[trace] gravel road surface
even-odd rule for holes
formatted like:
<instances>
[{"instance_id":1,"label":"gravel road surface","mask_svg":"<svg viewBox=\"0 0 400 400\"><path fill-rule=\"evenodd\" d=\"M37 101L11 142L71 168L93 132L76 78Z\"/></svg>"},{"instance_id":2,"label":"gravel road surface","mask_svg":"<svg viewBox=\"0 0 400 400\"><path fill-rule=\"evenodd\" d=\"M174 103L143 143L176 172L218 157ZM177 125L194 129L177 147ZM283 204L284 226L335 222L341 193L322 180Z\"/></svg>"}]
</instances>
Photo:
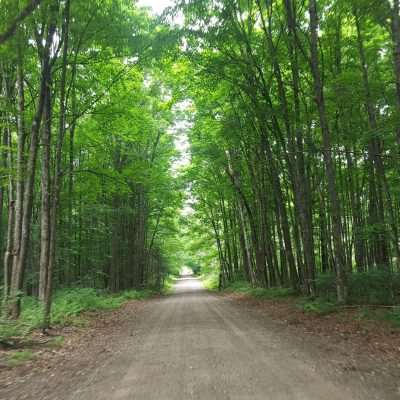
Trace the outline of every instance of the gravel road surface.
<instances>
[{"instance_id":1,"label":"gravel road surface","mask_svg":"<svg viewBox=\"0 0 400 400\"><path fill-rule=\"evenodd\" d=\"M77 385L68 389L60 398L70 400L187 400L192 399L213 400L267 400L378 400L399 398L395 395L391 396L364 381L362 376L352 373L348 374L334 367L323 350L314 348L310 343L280 330L276 323L265 318L260 318L253 312L240 305L204 290L198 279L189 277L179 280L172 295L149 302L141 312L141 317L135 322L120 349L95 368Z\"/></svg>"}]
</instances>

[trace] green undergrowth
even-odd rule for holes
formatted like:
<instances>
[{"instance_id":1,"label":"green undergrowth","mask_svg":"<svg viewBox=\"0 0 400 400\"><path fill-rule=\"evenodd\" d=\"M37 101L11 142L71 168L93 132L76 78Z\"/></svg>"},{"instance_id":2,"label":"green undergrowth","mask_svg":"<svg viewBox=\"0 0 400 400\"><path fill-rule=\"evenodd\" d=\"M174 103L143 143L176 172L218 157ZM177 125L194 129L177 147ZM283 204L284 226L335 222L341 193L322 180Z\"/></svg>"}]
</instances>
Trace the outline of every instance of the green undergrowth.
<instances>
[{"instance_id":1,"label":"green undergrowth","mask_svg":"<svg viewBox=\"0 0 400 400\"><path fill-rule=\"evenodd\" d=\"M367 272L355 272L348 275L348 303L354 305L395 305L400 303L400 274L383 270L372 270ZM315 283L316 284L317 296L334 302L336 299L336 279L334 274L325 273L317 276Z\"/></svg>"},{"instance_id":2,"label":"green undergrowth","mask_svg":"<svg viewBox=\"0 0 400 400\"><path fill-rule=\"evenodd\" d=\"M388 323L394 328L400 328L400 306L388 307L369 307L363 306L365 307L361 307L357 315L357 319L377 322L381 322Z\"/></svg>"},{"instance_id":3,"label":"green undergrowth","mask_svg":"<svg viewBox=\"0 0 400 400\"><path fill-rule=\"evenodd\" d=\"M54 295L51 317L52 325L57 326L80 326L85 325L86 321L82 314L86 312L92 312L104 310L112 310L120 307L129 300L142 300L152 296L156 293L151 290L129 290L114 294L109 293L90 288L61 289ZM42 321L42 308L38 301L32 297L24 297L22 300L22 313L18 321L0 320L0 340L5 340L11 337L23 337L27 335L35 328L40 328Z\"/></svg>"},{"instance_id":4,"label":"green undergrowth","mask_svg":"<svg viewBox=\"0 0 400 400\"><path fill-rule=\"evenodd\" d=\"M201 275L201 279L204 287L208 290L213 291L217 291L219 288L219 277L217 273L212 273L205 275Z\"/></svg>"},{"instance_id":5,"label":"green undergrowth","mask_svg":"<svg viewBox=\"0 0 400 400\"><path fill-rule=\"evenodd\" d=\"M301 298L301 300L296 303L296 307L308 314L315 314L320 316L324 316L330 314L336 314L340 315L344 312L348 316L348 310L352 312L352 318L360 321L383 322L387 323L394 328L400 328L400 306L392 306L360 305L356 305L345 307L340 305L336 302L321 298L313 299L305 298Z\"/></svg>"},{"instance_id":6,"label":"green undergrowth","mask_svg":"<svg viewBox=\"0 0 400 400\"><path fill-rule=\"evenodd\" d=\"M7 361L8 366L14 367L25 363L34 359L36 357L35 356L32 350L26 349L28 350L20 350L11 352L7 357L6 361Z\"/></svg>"},{"instance_id":7,"label":"green undergrowth","mask_svg":"<svg viewBox=\"0 0 400 400\"><path fill-rule=\"evenodd\" d=\"M388 321L394 326L398 328L400 328L400 307L398 306L397 306L390 310L381 310L380 313L380 318L382 318L387 321Z\"/></svg>"},{"instance_id":8,"label":"green undergrowth","mask_svg":"<svg viewBox=\"0 0 400 400\"><path fill-rule=\"evenodd\" d=\"M265 288L253 287L247 282L242 280L238 280L227 285L222 291L226 293L237 293L261 300L294 299L293 305L298 309L305 313L323 316L330 314L339 313L346 310L336 302L334 296L324 296L313 298L305 297L289 288ZM360 320L379 321L383 321L388 322L391 326L400 328L400 306L383 306L388 300L382 295L382 290L379 285L380 281L375 286L375 291L368 300L375 304L380 299L384 304L379 305L373 304L354 304L355 300L362 300L366 303L365 292L362 288L361 282L369 281L369 287L374 286L370 278L364 275L353 277L351 288L351 298L354 307L359 306L359 311L355 313L355 318ZM218 290L218 276L212 275L203 278L204 286L211 290ZM331 287L332 281L330 277L321 277L317 283L317 288L322 295L326 293L327 286Z\"/></svg>"},{"instance_id":9,"label":"green undergrowth","mask_svg":"<svg viewBox=\"0 0 400 400\"><path fill-rule=\"evenodd\" d=\"M291 297L295 295L295 293L292 289L279 287L274 288L270 288L252 287L248 282L244 281L236 281L231 283L223 288L224 292L233 293L238 293L247 295L254 298L267 300L272 299L286 298Z\"/></svg>"},{"instance_id":10,"label":"green undergrowth","mask_svg":"<svg viewBox=\"0 0 400 400\"><path fill-rule=\"evenodd\" d=\"M174 286L176 282L177 278L174 276L168 276L164 281L163 289L162 289L161 293L165 295L171 294L173 292Z\"/></svg>"},{"instance_id":11,"label":"green undergrowth","mask_svg":"<svg viewBox=\"0 0 400 400\"><path fill-rule=\"evenodd\" d=\"M296 306L306 313L316 314L321 315L325 315L337 312L339 309L338 304L334 302L328 301L321 299L312 300L305 298L298 302Z\"/></svg>"}]
</instances>

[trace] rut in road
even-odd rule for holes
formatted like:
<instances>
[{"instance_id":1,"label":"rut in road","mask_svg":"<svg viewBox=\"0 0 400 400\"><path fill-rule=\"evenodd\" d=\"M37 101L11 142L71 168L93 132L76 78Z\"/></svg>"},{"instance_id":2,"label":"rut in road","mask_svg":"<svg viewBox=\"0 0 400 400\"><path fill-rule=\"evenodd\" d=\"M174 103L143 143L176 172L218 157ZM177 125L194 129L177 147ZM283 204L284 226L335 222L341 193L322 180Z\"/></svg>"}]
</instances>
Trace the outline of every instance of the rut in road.
<instances>
[{"instance_id":1,"label":"rut in road","mask_svg":"<svg viewBox=\"0 0 400 400\"><path fill-rule=\"evenodd\" d=\"M241 400L245 399L298 400L323 400L384 399L388 398L365 388L361 382L344 382L329 369L324 360L309 356L306 349L282 336L273 326L269 326L243 307L204 290L198 279L188 277L178 281L173 295L149 303L142 314L142 318L133 329L126 347L92 372L87 380L66 395L65 399L94 400L163 400L212 399Z\"/></svg>"}]
</instances>

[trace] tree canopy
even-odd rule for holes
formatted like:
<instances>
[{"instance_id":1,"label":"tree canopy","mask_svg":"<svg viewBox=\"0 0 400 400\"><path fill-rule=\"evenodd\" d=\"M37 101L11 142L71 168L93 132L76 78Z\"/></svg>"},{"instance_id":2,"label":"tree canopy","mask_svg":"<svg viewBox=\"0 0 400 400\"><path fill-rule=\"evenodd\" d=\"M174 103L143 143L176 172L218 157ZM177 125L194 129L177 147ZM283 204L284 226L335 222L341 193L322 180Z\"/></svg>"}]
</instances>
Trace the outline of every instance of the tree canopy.
<instances>
[{"instance_id":1,"label":"tree canopy","mask_svg":"<svg viewBox=\"0 0 400 400\"><path fill-rule=\"evenodd\" d=\"M49 327L53 289L80 286L116 292L131 288L162 287L166 277L185 264L202 273L217 271L220 287L241 278L258 287L286 286L310 296L330 295L340 302L376 301L376 285L386 292L379 302L394 302L398 299L400 254L399 230L400 198L399 165L400 125L400 28L399 1L365 0L266 0L179 0L158 18L129 0L49 0L16 2L0 1L0 103L1 153L0 220L4 314L18 319L23 295L35 295L43 305L43 326Z\"/></svg>"}]
</instances>

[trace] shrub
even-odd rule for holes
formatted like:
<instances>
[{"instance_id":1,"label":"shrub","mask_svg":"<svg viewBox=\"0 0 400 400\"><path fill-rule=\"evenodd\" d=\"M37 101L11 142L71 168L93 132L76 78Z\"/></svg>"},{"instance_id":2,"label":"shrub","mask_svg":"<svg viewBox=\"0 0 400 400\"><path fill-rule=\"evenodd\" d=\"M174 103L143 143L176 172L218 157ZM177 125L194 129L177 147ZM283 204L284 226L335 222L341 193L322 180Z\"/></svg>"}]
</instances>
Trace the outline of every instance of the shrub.
<instances>
[{"instance_id":1,"label":"shrub","mask_svg":"<svg viewBox=\"0 0 400 400\"><path fill-rule=\"evenodd\" d=\"M214 272L213 273L203 276L202 277L204 287L209 290L214 291L218 290L219 286L219 277L218 273Z\"/></svg>"},{"instance_id":2,"label":"shrub","mask_svg":"<svg viewBox=\"0 0 400 400\"><path fill-rule=\"evenodd\" d=\"M332 302L318 300L316 301L307 301L301 304L301 302L299 305L305 313L314 313L320 315L326 315L337 311L337 304Z\"/></svg>"},{"instance_id":3,"label":"shrub","mask_svg":"<svg viewBox=\"0 0 400 400\"><path fill-rule=\"evenodd\" d=\"M348 296L348 300L350 304L387 305L396 304L400 299L400 274L383 271L374 270L374 271L365 272L361 273L357 272L350 274L348 278L348 285L349 291ZM316 280L317 294L325 300L332 301L336 301L336 293L335 276L332 274L320 274Z\"/></svg>"}]
</instances>

